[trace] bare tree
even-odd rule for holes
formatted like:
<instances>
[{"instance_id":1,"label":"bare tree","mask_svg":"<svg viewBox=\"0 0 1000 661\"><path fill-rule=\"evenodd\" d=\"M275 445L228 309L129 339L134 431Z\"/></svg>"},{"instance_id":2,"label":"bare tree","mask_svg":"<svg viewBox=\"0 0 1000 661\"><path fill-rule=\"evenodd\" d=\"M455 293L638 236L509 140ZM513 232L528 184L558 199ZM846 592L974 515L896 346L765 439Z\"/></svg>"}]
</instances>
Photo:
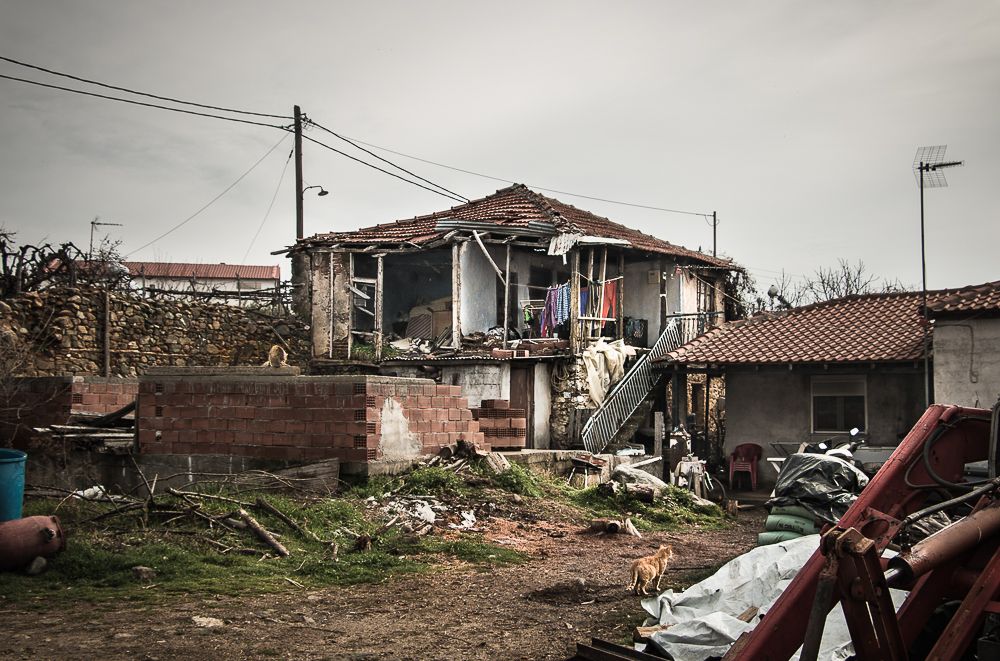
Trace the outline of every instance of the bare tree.
<instances>
[{"instance_id":1,"label":"bare tree","mask_svg":"<svg viewBox=\"0 0 1000 661\"><path fill-rule=\"evenodd\" d=\"M860 260L853 264L845 259L840 259L836 267L827 268L821 267L811 276L797 283L784 271L768 292L776 294L770 297L771 302L766 309L781 309L800 306L848 296L881 293L903 292L913 290L898 279L892 280L883 280L868 272L865 263Z\"/></svg>"},{"instance_id":2,"label":"bare tree","mask_svg":"<svg viewBox=\"0 0 1000 661\"><path fill-rule=\"evenodd\" d=\"M47 243L38 246L27 244L17 246L15 233L0 227L0 299L9 298L25 292L36 291L55 285L97 284L114 289L122 287L128 281L128 273L121 265L117 249L119 244L103 241L95 258L90 259L70 241L57 246Z\"/></svg>"}]
</instances>

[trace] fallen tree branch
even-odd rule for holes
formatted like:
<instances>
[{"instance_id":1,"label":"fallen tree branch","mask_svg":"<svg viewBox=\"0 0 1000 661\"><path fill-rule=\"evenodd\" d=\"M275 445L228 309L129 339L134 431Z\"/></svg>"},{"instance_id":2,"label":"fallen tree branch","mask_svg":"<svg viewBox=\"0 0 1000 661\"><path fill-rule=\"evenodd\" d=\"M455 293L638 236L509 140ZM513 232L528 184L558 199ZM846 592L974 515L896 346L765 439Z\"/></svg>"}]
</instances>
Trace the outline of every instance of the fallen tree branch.
<instances>
[{"instance_id":1,"label":"fallen tree branch","mask_svg":"<svg viewBox=\"0 0 1000 661\"><path fill-rule=\"evenodd\" d=\"M276 540L273 535L266 530L247 512L241 508L237 512L240 519L244 521L258 537L273 549L282 557L288 557L290 554L286 547Z\"/></svg>"}]
</instances>

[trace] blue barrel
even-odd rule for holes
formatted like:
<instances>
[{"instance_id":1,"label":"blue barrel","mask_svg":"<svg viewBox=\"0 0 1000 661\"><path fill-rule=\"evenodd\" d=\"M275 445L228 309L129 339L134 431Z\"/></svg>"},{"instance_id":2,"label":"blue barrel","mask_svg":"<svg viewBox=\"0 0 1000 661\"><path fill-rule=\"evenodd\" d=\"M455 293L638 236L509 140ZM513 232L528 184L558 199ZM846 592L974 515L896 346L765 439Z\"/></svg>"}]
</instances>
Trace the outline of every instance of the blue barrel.
<instances>
[{"instance_id":1,"label":"blue barrel","mask_svg":"<svg viewBox=\"0 0 1000 661\"><path fill-rule=\"evenodd\" d=\"M8 449L0 449L0 521L8 521L22 518L22 508L24 492L26 453L18 450Z\"/></svg>"}]
</instances>

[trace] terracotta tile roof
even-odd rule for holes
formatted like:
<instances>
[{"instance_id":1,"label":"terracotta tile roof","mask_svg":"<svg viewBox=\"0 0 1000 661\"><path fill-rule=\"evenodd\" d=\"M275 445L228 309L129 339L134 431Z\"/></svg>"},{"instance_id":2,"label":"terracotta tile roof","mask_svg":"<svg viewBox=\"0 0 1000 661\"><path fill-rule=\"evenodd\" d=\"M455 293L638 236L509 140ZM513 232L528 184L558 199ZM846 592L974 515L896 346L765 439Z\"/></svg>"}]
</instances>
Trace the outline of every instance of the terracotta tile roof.
<instances>
[{"instance_id":1,"label":"terracotta tile roof","mask_svg":"<svg viewBox=\"0 0 1000 661\"><path fill-rule=\"evenodd\" d=\"M786 311L760 314L746 320L731 322L710 331L668 354L660 361L684 364L775 364L889 362L917 360L923 357L922 293L918 292L849 296Z\"/></svg>"},{"instance_id":2,"label":"terracotta tile roof","mask_svg":"<svg viewBox=\"0 0 1000 661\"><path fill-rule=\"evenodd\" d=\"M961 313L1000 312L1000 281L996 281L977 285L964 287L959 289L934 292L929 292L928 307L929 312L934 316L945 314Z\"/></svg>"},{"instance_id":3,"label":"terracotta tile roof","mask_svg":"<svg viewBox=\"0 0 1000 661\"><path fill-rule=\"evenodd\" d=\"M445 210L422 216L347 232L319 234L303 240L299 245L366 244L411 242L418 245L444 237L447 231L434 230L438 222L447 220L488 223L504 227L528 228L530 224L544 223L559 232L627 240L638 250L689 258L712 265L737 268L732 262L673 244L540 194L521 184L516 184L485 197Z\"/></svg>"},{"instance_id":4,"label":"terracotta tile roof","mask_svg":"<svg viewBox=\"0 0 1000 661\"><path fill-rule=\"evenodd\" d=\"M155 262L138 262L128 261L123 263L134 279L144 273L147 277L168 278L175 278L236 279L237 277L244 279L280 280L280 266L274 265L206 264Z\"/></svg>"}]
</instances>

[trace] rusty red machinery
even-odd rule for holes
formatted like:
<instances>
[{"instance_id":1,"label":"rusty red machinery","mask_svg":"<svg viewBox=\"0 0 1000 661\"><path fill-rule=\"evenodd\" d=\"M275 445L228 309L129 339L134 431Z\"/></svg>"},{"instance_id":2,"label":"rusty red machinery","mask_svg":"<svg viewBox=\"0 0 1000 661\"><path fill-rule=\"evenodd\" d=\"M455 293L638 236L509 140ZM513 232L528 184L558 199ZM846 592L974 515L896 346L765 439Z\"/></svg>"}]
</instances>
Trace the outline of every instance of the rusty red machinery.
<instances>
[{"instance_id":1,"label":"rusty red machinery","mask_svg":"<svg viewBox=\"0 0 1000 661\"><path fill-rule=\"evenodd\" d=\"M838 603L842 606L855 649L855 657L862 660L958 659L974 648L988 614L1000 614L1000 477L996 477L996 411L938 405L930 407L840 521L822 536L820 546L753 631L740 638L725 656L725 660L785 661L802 645L801 660L816 660L826 615ZM915 524L942 511L960 519L919 542L913 533ZM989 478L976 482L966 476L966 464L985 460L993 467ZM910 590L897 613L889 596L889 587ZM883 558L883 551L891 545L901 553L890 561Z\"/></svg>"}]
</instances>

